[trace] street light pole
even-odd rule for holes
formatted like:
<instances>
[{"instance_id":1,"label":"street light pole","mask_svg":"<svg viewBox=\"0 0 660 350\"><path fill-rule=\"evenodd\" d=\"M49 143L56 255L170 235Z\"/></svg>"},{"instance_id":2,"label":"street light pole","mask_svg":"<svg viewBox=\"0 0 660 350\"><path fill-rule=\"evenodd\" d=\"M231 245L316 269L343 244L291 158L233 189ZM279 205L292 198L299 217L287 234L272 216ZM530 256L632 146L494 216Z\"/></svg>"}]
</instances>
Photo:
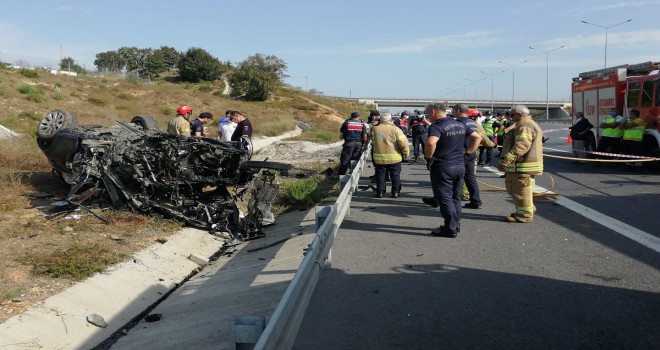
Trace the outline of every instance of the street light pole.
<instances>
[{"instance_id":1,"label":"street light pole","mask_svg":"<svg viewBox=\"0 0 660 350\"><path fill-rule=\"evenodd\" d=\"M608 33L608 29L619 25L627 23L632 21L632 19L628 19L628 20L612 25L608 26L604 26L596 24L583 20L580 22L594 26L605 29L605 53L604 64L604 68L607 68L607 53Z\"/></svg>"},{"instance_id":2,"label":"street light pole","mask_svg":"<svg viewBox=\"0 0 660 350\"><path fill-rule=\"evenodd\" d=\"M467 79L465 80L472 82L475 86L475 109L478 109L477 94L478 81L479 82L484 80L487 78L483 77L485 78L474 80L465 78Z\"/></svg>"},{"instance_id":3,"label":"street light pole","mask_svg":"<svg viewBox=\"0 0 660 350\"><path fill-rule=\"evenodd\" d=\"M546 119L550 119L549 116L549 53L560 49L565 47L563 44L562 46L554 49L548 50L543 50L535 48L531 46L529 46L530 49L538 51L543 52L546 54Z\"/></svg>"},{"instance_id":4,"label":"street light pole","mask_svg":"<svg viewBox=\"0 0 660 350\"><path fill-rule=\"evenodd\" d=\"M493 95L494 89L494 75L504 73L504 70L494 73L489 73L482 71L480 71L481 73L486 74L491 76L491 112L494 112L494 93Z\"/></svg>"},{"instance_id":5,"label":"street light pole","mask_svg":"<svg viewBox=\"0 0 660 350\"><path fill-rule=\"evenodd\" d=\"M467 84L455 83L458 85L462 87L463 91L463 98L464 102L468 101L466 100L465 87L471 84Z\"/></svg>"},{"instance_id":6,"label":"street light pole","mask_svg":"<svg viewBox=\"0 0 660 350\"><path fill-rule=\"evenodd\" d=\"M513 67L512 68L512 105L515 105L515 66L522 64L527 62L527 60L514 64L506 63L502 61L498 61L499 63Z\"/></svg>"}]
</instances>

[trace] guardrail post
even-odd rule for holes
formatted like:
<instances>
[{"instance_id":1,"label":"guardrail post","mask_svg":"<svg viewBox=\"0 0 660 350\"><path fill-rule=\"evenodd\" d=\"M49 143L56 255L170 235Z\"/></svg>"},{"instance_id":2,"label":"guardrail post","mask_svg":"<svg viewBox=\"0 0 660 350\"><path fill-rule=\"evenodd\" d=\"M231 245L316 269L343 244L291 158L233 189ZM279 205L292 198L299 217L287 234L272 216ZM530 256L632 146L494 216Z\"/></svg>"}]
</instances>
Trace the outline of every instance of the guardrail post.
<instances>
[{"instance_id":1,"label":"guardrail post","mask_svg":"<svg viewBox=\"0 0 660 350\"><path fill-rule=\"evenodd\" d=\"M350 164L351 173L352 175L355 170L358 164L359 160L351 160L350 163Z\"/></svg>"},{"instance_id":2,"label":"guardrail post","mask_svg":"<svg viewBox=\"0 0 660 350\"><path fill-rule=\"evenodd\" d=\"M265 316L244 315L246 316L234 316L234 345L236 350L253 350L265 327Z\"/></svg>"},{"instance_id":3,"label":"guardrail post","mask_svg":"<svg viewBox=\"0 0 660 350\"><path fill-rule=\"evenodd\" d=\"M315 213L316 220L316 224L317 232L323 224L329 215L332 208L331 206L315 206L316 215ZM327 257L323 266L325 268L329 268L331 263L331 259L332 253L331 248L328 252ZM351 177L348 175L344 175L342 176Z\"/></svg>"}]
</instances>

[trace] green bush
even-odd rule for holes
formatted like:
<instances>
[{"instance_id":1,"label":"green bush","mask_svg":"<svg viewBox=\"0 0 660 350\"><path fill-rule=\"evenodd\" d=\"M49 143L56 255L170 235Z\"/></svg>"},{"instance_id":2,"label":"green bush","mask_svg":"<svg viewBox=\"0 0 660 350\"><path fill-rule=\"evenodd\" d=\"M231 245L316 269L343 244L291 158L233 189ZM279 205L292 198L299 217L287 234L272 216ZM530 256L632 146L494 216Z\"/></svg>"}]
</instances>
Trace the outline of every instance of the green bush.
<instances>
[{"instance_id":1,"label":"green bush","mask_svg":"<svg viewBox=\"0 0 660 350\"><path fill-rule=\"evenodd\" d=\"M320 140L328 142L333 140L333 136L325 133L320 132L315 135L315 137Z\"/></svg>"},{"instance_id":2,"label":"green bush","mask_svg":"<svg viewBox=\"0 0 660 350\"><path fill-rule=\"evenodd\" d=\"M299 203L306 202L317 189L319 181L316 177L309 177L311 178L304 179L286 184L281 188L282 193L285 200L292 203Z\"/></svg>"},{"instance_id":3,"label":"green bush","mask_svg":"<svg viewBox=\"0 0 660 350\"><path fill-rule=\"evenodd\" d=\"M199 84L198 91L203 92L209 92L212 90L213 86L214 85L210 82L205 81Z\"/></svg>"},{"instance_id":4,"label":"green bush","mask_svg":"<svg viewBox=\"0 0 660 350\"><path fill-rule=\"evenodd\" d=\"M43 90L37 89L38 90L33 90L29 93L27 95L27 99L35 102L40 103L46 100L46 98Z\"/></svg>"},{"instance_id":5,"label":"green bush","mask_svg":"<svg viewBox=\"0 0 660 350\"><path fill-rule=\"evenodd\" d=\"M25 85L21 85L18 89L19 93L24 94L28 94L33 91L33 90L32 86L24 84Z\"/></svg>"},{"instance_id":6,"label":"green bush","mask_svg":"<svg viewBox=\"0 0 660 350\"><path fill-rule=\"evenodd\" d=\"M165 108L161 108L161 112L163 115L167 115L169 116L174 115L175 111L173 108L167 107L163 107Z\"/></svg>"},{"instance_id":7,"label":"green bush","mask_svg":"<svg viewBox=\"0 0 660 350\"><path fill-rule=\"evenodd\" d=\"M0 87L0 96L4 95L5 93L5 88L1 86Z\"/></svg>"},{"instance_id":8,"label":"green bush","mask_svg":"<svg viewBox=\"0 0 660 350\"><path fill-rule=\"evenodd\" d=\"M63 87L63 84L61 82L57 82L56 84L55 82L55 85L58 89Z\"/></svg>"},{"instance_id":9,"label":"green bush","mask_svg":"<svg viewBox=\"0 0 660 350\"><path fill-rule=\"evenodd\" d=\"M30 78L37 78L39 75L37 71L23 68L19 70L19 73L24 76Z\"/></svg>"},{"instance_id":10,"label":"green bush","mask_svg":"<svg viewBox=\"0 0 660 350\"><path fill-rule=\"evenodd\" d=\"M64 95L62 93L56 92L58 93L54 93L52 96L55 100L62 101L64 99Z\"/></svg>"}]
</instances>

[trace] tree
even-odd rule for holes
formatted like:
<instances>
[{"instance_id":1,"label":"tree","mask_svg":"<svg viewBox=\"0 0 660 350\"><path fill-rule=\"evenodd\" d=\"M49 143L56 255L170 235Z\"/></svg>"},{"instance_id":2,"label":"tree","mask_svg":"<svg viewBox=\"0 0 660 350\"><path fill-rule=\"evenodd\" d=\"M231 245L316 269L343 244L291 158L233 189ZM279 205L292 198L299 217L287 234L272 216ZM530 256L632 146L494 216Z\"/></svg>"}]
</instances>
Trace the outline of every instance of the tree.
<instances>
[{"instance_id":1,"label":"tree","mask_svg":"<svg viewBox=\"0 0 660 350\"><path fill-rule=\"evenodd\" d=\"M179 73L180 78L184 81L194 82L205 81L213 81L221 78L223 73L227 71L228 67L224 65L216 58L203 49L194 47L187 50L181 57L178 63Z\"/></svg>"},{"instance_id":2,"label":"tree","mask_svg":"<svg viewBox=\"0 0 660 350\"><path fill-rule=\"evenodd\" d=\"M119 55L117 51L107 51L96 54L96 58L94 63L97 68L97 70L101 71L105 70L114 72L121 71L125 66L125 62L124 58Z\"/></svg>"},{"instance_id":3,"label":"tree","mask_svg":"<svg viewBox=\"0 0 660 350\"><path fill-rule=\"evenodd\" d=\"M147 74L152 78L158 77L160 73L177 68L177 63L181 55L179 52L172 48L162 46L160 49L154 50L150 56L146 58L145 65Z\"/></svg>"},{"instance_id":4,"label":"tree","mask_svg":"<svg viewBox=\"0 0 660 350\"><path fill-rule=\"evenodd\" d=\"M74 59L70 57L66 57L61 59L60 64L60 69L63 70L80 73L84 72L84 69L76 63Z\"/></svg>"},{"instance_id":5,"label":"tree","mask_svg":"<svg viewBox=\"0 0 660 350\"><path fill-rule=\"evenodd\" d=\"M145 49L139 49L136 47L122 47L117 50L117 53L124 59L125 63L125 68L127 72L136 71L140 74L148 75L146 60L153 53L153 49L149 48Z\"/></svg>"},{"instance_id":6,"label":"tree","mask_svg":"<svg viewBox=\"0 0 660 350\"><path fill-rule=\"evenodd\" d=\"M233 96L245 95L245 99L256 101L263 101L267 100L272 90L282 84L282 79L286 77L286 72L287 66L284 61L273 55L265 56L261 54L257 54L249 57L238 65L236 69L230 76L229 81Z\"/></svg>"}]
</instances>

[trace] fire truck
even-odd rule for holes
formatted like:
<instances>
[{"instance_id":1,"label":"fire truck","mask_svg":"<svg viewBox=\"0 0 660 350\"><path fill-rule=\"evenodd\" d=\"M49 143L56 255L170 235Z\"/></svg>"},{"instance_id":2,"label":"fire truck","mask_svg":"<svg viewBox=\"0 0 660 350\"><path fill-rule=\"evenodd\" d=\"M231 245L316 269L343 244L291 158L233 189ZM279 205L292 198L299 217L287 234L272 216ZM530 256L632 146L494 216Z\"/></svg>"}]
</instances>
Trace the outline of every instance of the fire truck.
<instances>
[{"instance_id":1,"label":"fire truck","mask_svg":"<svg viewBox=\"0 0 660 350\"><path fill-rule=\"evenodd\" d=\"M640 111L640 117L645 120L647 124L643 141L644 155L660 158L660 62L645 62L637 64L618 66L580 73L578 77L573 78L572 89L572 100L573 112L583 112L585 117L595 126L596 138L600 136L601 132L598 126L609 114L610 108L615 108L619 115L629 118L629 111L635 109Z\"/></svg>"}]
</instances>

